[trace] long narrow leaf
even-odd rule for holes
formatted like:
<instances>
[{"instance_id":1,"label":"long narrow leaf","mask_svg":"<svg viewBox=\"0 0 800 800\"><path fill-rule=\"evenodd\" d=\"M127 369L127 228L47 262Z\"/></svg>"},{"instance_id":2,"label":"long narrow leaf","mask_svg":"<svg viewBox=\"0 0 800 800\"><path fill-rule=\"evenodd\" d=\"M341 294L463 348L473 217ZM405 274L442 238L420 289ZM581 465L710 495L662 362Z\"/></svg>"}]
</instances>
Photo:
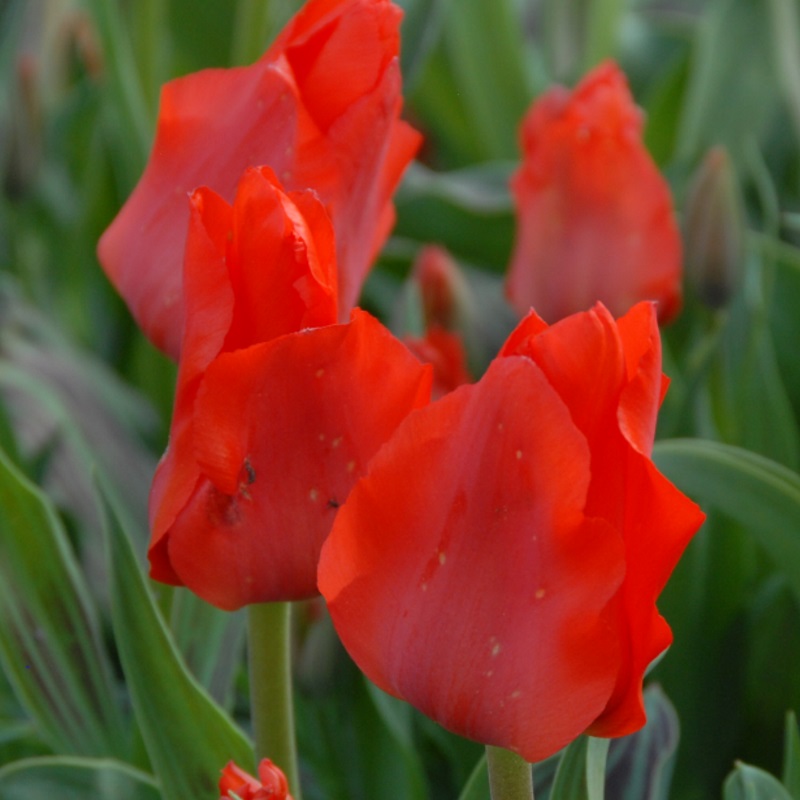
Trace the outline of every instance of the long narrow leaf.
<instances>
[{"instance_id":1,"label":"long narrow leaf","mask_svg":"<svg viewBox=\"0 0 800 800\"><path fill-rule=\"evenodd\" d=\"M461 0L451 5L446 26L446 41L456 83L466 99L473 120L489 158L516 158L518 154L517 141L517 130L523 114L533 95L528 83L524 59L524 45L515 4L508 0L495 0L491 4L481 0Z\"/></svg>"},{"instance_id":2,"label":"long narrow leaf","mask_svg":"<svg viewBox=\"0 0 800 800\"><path fill-rule=\"evenodd\" d=\"M723 800L792 800L792 798L776 779L768 773L758 768L739 762L726 780L723 789Z\"/></svg>"},{"instance_id":3,"label":"long narrow leaf","mask_svg":"<svg viewBox=\"0 0 800 800\"><path fill-rule=\"evenodd\" d=\"M109 572L111 577L112 619L119 654L144 742L160 784L165 800L212 797L222 768L231 758L244 768L253 767L253 751L246 738L188 671L149 593L128 539L106 497Z\"/></svg>"},{"instance_id":4,"label":"long narrow leaf","mask_svg":"<svg viewBox=\"0 0 800 800\"><path fill-rule=\"evenodd\" d=\"M786 717L783 772L782 781L789 793L794 797L800 797L800 732L795 712L789 712Z\"/></svg>"},{"instance_id":5,"label":"long narrow leaf","mask_svg":"<svg viewBox=\"0 0 800 800\"><path fill-rule=\"evenodd\" d=\"M46 497L20 474L4 454L0 451L0 660L18 698L38 725L44 738L56 749L66 753L86 755L124 755L126 747L121 713L116 702L111 670L101 643L94 608L61 523Z\"/></svg>"},{"instance_id":6,"label":"long narrow leaf","mask_svg":"<svg viewBox=\"0 0 800 800\"><path fill-rule=\"evenodd\" d=\"M110 759L94 759L71 757L37 757L17 761L0 768L0 800L78 800L161 800L153 777L124 763Z\"/></svg>"},{"instance_id":7,"label":"long narrow leaf","mask_svg":"<svg viewBox=\"0 0 800 800\"><path fill-rule=\"evenodd\" d=\"M561 758L550 795L550 800L603 800L604 796L606 759L610 740L583 736L574 741L565 749Z\"/></svg>"},{"instance_id":8,"label":"long narrow leaf","mask_svg":"<svg viewBox=\"0 0 800 800\"><path fill-rule=\"evenodd\" d=\"M737 447L708 441L686 439L661 442L656 445L654 455L659 468L682 490L707 502L742 524L773 560L778 571L782 574L798 597L800 597L800 476L790 470L763 457Z\"/></svg>"},{"instance_id":9,"label":"long narrow leaf","mask_svg":"<svg viewBox=\"0 0 800 800\"><path fill-rule=\"evenodd\" d=\"M489 796L490 788L487 765L485 755L478 762L470 777L459 796L459 800L484 800Z\"/></svg>"}]
</instances>

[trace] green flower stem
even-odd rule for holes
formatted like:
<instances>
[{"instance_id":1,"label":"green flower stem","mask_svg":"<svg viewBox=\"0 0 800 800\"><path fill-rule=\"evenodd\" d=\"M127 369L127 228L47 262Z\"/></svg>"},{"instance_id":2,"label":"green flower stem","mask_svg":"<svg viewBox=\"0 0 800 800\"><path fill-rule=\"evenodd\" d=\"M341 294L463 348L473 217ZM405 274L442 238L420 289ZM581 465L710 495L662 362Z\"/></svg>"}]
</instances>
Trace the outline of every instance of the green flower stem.
<instances>
[{"instance_id":1,"label":"green flower stem","mask_svg":"<svg viewBox=\"0 0 800 800\"><path fill-rule=\"evenodd\" d=\"M297 800L301 800L301 796L295 735L291 667L291 642L290 635L291 605L287 603L268 603L248 606L248 641L252 715L254 730L256 759L270 758L287 776L292 796Z\"/></svg>"},{"instance_id":2,"label":"green flower stem","mask_svg":"<svg viewBox=\"0 0 800 800\"><path fill-rule=\"evenodd\" d=\"M533 782L531 765L518 755L502 748L487 746L486 750L491 796L491 800L534 800Z\"/></svg>"}]
</instances>

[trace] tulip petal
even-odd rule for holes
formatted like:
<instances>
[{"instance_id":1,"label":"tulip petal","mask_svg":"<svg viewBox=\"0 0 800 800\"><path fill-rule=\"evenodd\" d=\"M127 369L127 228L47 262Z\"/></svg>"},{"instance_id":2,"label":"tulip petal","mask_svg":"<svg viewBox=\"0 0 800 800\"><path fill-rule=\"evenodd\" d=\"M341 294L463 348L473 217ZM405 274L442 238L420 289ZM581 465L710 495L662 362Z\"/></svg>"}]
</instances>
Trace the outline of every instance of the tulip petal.
<instances>
[{"instance_id":1,"label":"tulip petal","mask_svg":"<svg viewBox=\"0 0 800 800\"><path fill-rule=\"evenodd\" d=\"M207 369L195 403L190 446L175 452L170 468L194 473L193 492L168 529L160 532L170 565L181 582L213 604L229 610L253 602L309 597L316 594L316 568L319 551L337 511L370 459L409 411L427 401L430 390L430 372L373 317L356 309L350 323L303 331L219 356Z\"/></svg>"},{"instance_id":2,"label":"tulip petal","mask_svg":"<svg viewBox=\"0 0 800 800\"><path fill-rule=\"evenodd\" d=\"M388 0L380 0L367 3L350 2L351 9L360 4L360 13L341 13L342 2L318 2L308 3L292 27L270 49L275 54L283 48L308 111L321 131L325 131L353 104L375 87L377 75L381 75L399 51L399 27L402 11Z\"/></svg>"},{"instance_id":3,"label":"tulip petal","mask_svg":"<svg viewBox=\"0 0 800 800\"><path fill-rule=\"evenodd\" d=\"M586 518L582 512L590 479L587 443L540 369L527 358L509 357L495 361L478 384L464 387L410 416L378 454L340 512L321 556L319 581L341 639L363 671L384 690L405 699L448 728L464 736L517 751L532 762L548 756L582 732L605 707L619 670L619 651L614 634L615 595L624 575L624 550L619 534L604 521Z\"/></svg>"},{"instance_id":4,"label":"tulip petal","mask_svg":"<svg viewBox=\"0 0 800 800\"><path fill-rule=\"evenodd\" d=\"M612 700L598 723L589 730L597 735L622 735L640 728L645 722L641 682L649 663L671 643L671 632L654 604L686 544L703 520L698 508L666 480L649 461L662 389L660 337L653 303L639 303L617 322L600 303L590 311L574 314L546 328L534 315L527 317L510 336L501 355L517 353L535 361L568 407L576 425L586 437L591 453L591 478L585 513L603 518L621 532L625 543L626 576L618 600L617 636L624 655Z\"/></svg>"},{"instance_id":5,"label":"tulip petal","mask_svg":"<svg viewBox=\"0 0 800 800\"><path fill-rule=\"evenodd\" d=\"M226 349L231 350L305 328L331 324L337 321L335 251L332 225L319 202L311 193L294 192L288 197L269 168L250 168L243 174L234 203L232 229L229 234L228 268L236 299L233 327L226 338ZM191 263L187 261L187 271L195 272ZM194 279L194 275L185 275L186 282ZM190 342L184 342L183 348L190 348ZM296 205L299 200L305 213Z\"/></svg>"},{"instance_id":6,"label":"tulip petal","mask_svg":"<svg viewBox=\"0 0 800 800\"><path fill-rule=\"evenodd\" d=\"M657 412L667 388L668 381L661 373L661 344L655 310L651 303L636 304L625 316L616 321L622 343L626 361L628 384L623 388L618 416L621 431L630 444L641 453L647 456L651 454L656 432Z\"/></svg>"},{"instance_id":7,"label":"tulip petal","mask_svg":"<svg viewBox=\"0 0 800 800\"><path fill-rule=\"evenodd\" d=\"M517 208L517 237L506 286L508 298L521 315L533 306L542 317L552 322L602 302L617 316L644 298L658 301L661 320L672 318L680 307L681 243L668 186L641 142L641 115L633 102L622 71L609 61L590 72L572 94L558 86L538 99L526 117L522 126L523 163L511 181Z\"/></svg>"},{"instance_id":8,"label":"tulip petal","mask_svg":"<svg viewBox=\"0 0 800 800\"><path fill-rule=\"evenodd\" d=\"M128 304L141 327L156 345L175 357L179 353L184 313L182 298L182 265L189 210L186 195L200 185L207 185L226 198L231 200L241 173L250 165L267 162L278 168L294 144L297 112L292 101L292 88L286 76L270 65L264 63L245 68L207 70L169 82L162 90L158 126L149 163L141 179L125 206L103 235L98 246L98 256L109 277Z\"/></svg>"},{"instance_id":9,"label":"tulip petal","mask_svg":"<svg viewBox=\"0 0 800 800\"><path fill-rule=\"evenodd\" d=\"M590 734L599 736L622 735L638 730L645 722L642 682L645 672L653 660L673 642L670 628L657 611L655 602L685 548L704 520L704 515L698 506L684 495L660 473L651 461L638 453L632 453L627 471L629 476L625 537L627 569L622 598L627 630L627 653L613 694L607 708L589 730Z\"/></svg>"},{"instance_id":10,"label":"tulip petal","mask_svg":"<svg viewBox=\"0 0 800 800\"><path fill-rule=\"evenodd\" d=\"M398 118L402 103L398 56L400 11L388 0L311 0L262 59L249 67L209 70L172 81L163 88L155 141L148 165L136 189L100 241L97 254L110 278L125 299L143 330L157 346L176 358L180 352L184 313L181 266L189 211L185 195L200 185L208 186L231 202L239 176L248 166L269 165L288 191L315 189L333 221L339 266L339 320L345 322L374 256L388 234L394 216L390 198L404 170L419 145L420 137Z\"/></svg>"}]
</instances>

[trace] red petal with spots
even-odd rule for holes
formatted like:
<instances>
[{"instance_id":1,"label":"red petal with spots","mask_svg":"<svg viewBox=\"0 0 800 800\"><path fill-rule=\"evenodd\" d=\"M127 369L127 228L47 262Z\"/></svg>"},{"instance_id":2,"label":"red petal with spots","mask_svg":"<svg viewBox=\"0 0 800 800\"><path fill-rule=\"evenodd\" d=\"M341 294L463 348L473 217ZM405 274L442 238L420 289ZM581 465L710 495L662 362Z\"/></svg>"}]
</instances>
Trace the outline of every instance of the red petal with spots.
<instances>
[{"instance_id":1,"label":"red petal with spots","mask_svg":"<svg viewBox=\"0 0 800 800\"><path fill-rule=\"evenodd\" d=\"M388 0L311 0L263 59L248 67L207 70L175 80L163 87L156 136L148 165L136 189L100 241L97 255L148 337L174 358L179 354L184 314L181 267L190 210L186 195L200 185L208 186L231 202L240 175L248 166L270 165L288 190L312 188L318 193L335 224L340 271L340 320L346 320L374 255L388 234L394 216L390 197L419 144L419 135L399 119L402 102L398 56L400 11Z\"/></svg>"},{"instance_id":2,"label":"red petal with spots","mask_svg":"<svg viewBox=\"0 0 800 800\"><path fill-rule=\"evenodd\" d=\"M341 504L375 452L410 411L428 401L431 375L396 338L367 313L356 310L350 323L303 331L219 356L206 370L196 398L189 442L161 465L161 470L190 470L194 477L192 493L161 536L160 549L179 581L213 604L229 610L250 603L315 596L318 553Z\"/></svg>"},{"instance_id":3,"label":"red petal with spots","mask_svg":"<svg viewBox=\"0 0 800 800\"><path fill-rule=\"evenodd\" d=\"M620 535L607 522L586 517L583 511L590 479L590 453L567 408L535 364L519 357L496 360L479 384L465 386L408 418L377 456L341 511L322 553L319 583L343 642L362 670L383 689L407 700L454 732L482 742L513 749L532 762L548 756L581 733L604 710L619 671L620 653L608 607L624 576L624 550Z\"/></svg>"},{"instance_id":4,"label":"red petal with spots","mask_svg":"<svg viewBox=\"0 0 800 800\"><path fill-rule=\"evenodd\" d=\"M151 492L150 505L152 535L150 557L153 578L170 583L182 582L171 564L163 538L195 489L198 477L191 453L197 391L209 366L223 351L260 342L307 327L330 324L336 320L335 265L332 227L319 201L310 193L284 194L269 168L248 169L240 181L233 208L211 190L199 188L192 197L183 289L187 313L169 447L157 471Z\"/></svg>"},{"instance_id":5,"label":"red petal with spots","mask_svg":"<svg viewBox=\"0 0 800 800\"><path fill-rule=\"evenodd\" d=\"M662 386L659 333L652 304L640 304L617 322L602 305L549 326L533 313L519 324L484 378L411 415L373 461L366 477L357 483L322 551L319 585L345 645L370 678L460 734L515 750L531 761L542 759L584 731L603 736L621 736L643 725L642 680L647 665L670 643L671 633L654 604L686 544L702 522L703 514L658 472L649 457Z\"/></svg>"},{"instance_id":6,"label":"red petal with spots","mask_svg":"<svg viewBox=\"0 0 800 800\"><path fill-rule=\"evenodd\" d=\"M619 596L619 636L626 653L608 709L592 731L617 736L640 728L645 719L641 690L645 669L672 641L669 629L654 605L681 553L703 520L700 510L658 472L649 459L662 395L661 350L655 307L650 303L640 303L617 322L601 304L589 312L572 315L544 330L538 318L523 321L502 352L523 354L534 360L569 407L573 420L585 436L591 452L591 480L585 509L590 515L602 517L622 533L626 550L626 577Z\"/></svg>"},{"instance_id":7,"label":"red petal with spots","mask_svg":"<svg viewBox=\"0 0 800 800\"><path fill-rule=\"evenodd\" d=\"M624 313L639 300L657 300L662 321L672 318L680 308L682 248L669 189L643 144L641 111L634 105L624 75L613 62L606 62L590 72L573 92L557 86L536 101L522 124L523 162L511 182L517 208L517 237L506 286L508 297L521 315L532 307L550 323L602 301L616 316Z\"/></svg>"}]
</instances>

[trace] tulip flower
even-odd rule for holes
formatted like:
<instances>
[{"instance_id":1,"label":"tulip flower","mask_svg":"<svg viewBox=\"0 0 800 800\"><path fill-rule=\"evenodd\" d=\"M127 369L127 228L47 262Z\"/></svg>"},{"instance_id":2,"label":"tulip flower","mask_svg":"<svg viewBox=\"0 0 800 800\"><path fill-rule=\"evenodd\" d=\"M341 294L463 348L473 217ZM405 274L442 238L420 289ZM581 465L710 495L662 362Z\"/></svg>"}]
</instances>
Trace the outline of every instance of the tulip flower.
<instances>
[{"instance_id":1,"label":"tulip flower","mask_svg":"<svg viewBox=\"0 0 800 800\"><path fill-rule=\"evenodd\" d=\"M263 759L258 766L259 780L257 780L239 767L233 762L229 762L222 771L222 776L219 783L220 800L229 800L233 798L240 800L292 800L289 790L288 782L283 772L270 759Z\"/></svg>"},{"instance_id":2,"label":"tulip flower","mask_svg":"<svg viewBox=\"0 0 800 800\"><path fill-rule=\"evenodd\" d=\"M681 304L681 243L669 188L642 143L642 114L633 102L624 75L613 62L606 62L590 72L572 93L563 87L552 88L535 102L523 121L521 133L523 160L511 183L517 211L516 241L507 278L506 295L521 316L533 308L550 323L577 312L589 309L599 300L618 316L643 299L657 301L660 321L665 322L675 316Z\"/></svg>"},{"instance_id":3,"label":"tulip flower","mask_svg":"<svg viewBox=\"0 0 800 800\"><path fill-rule=\"evenodd\" d=\"M241 68L207 70L171 81L163 88L155 140L148 165L137 187L100 241L97 256L149 339L175 359L179 355L184 313L181 269L189 214L187 193L206 185L231 202L240 174L249 166L270 165L287 190L315 189L334 222L339 268L339 322L346 322L373 258L387 236L395 217L390 197L419 144L419 135L398 118L402 103L398 56L400 9L388 0L309 0L257 64Z\"/></svg>"},{"instance_id":4,"label":"tulip flower","mask_svg":"<svg viewBox=\"0 0 800 800\"><path fill-rule=\"evenodd\" d=\"M658 409L666 385L661 372L660 341L654 305L641 303L616 322L602 304L549 326L533 312L520 323L480 381L458 389L410 415L374 458L365 476L355 485L322 550L318 583L343 643L361 669L384 691L406 700L456 734L515 752L531 763L547 757L584 732L606 737L628 734L644 724L642 685L645 669L671 642L671 631L654 604L684 548L704 518L698 508L659 473L650 458Z\"/></svg>"},{"instance_id":5,"label":"tulip flower","mask_svg":"<svg viewBox=\"0 0 800 800\"><path fill-rule=\"evenodd\" d=\"M312 192L285 192L269 168L250 168L243 176L233 206L208 188L198 189L192 196L183 285L186 320L169 446L155 476L150 502L152 538L149 553L152 578L187 587L217 607L232 609L252 603L316 596L316 568L319 550L338 508L372 456L410 410L428 401L431 373L372 316L356 308L347 323L338 323L335 248L331 221Z\"/></svg>"}]
</instances>

